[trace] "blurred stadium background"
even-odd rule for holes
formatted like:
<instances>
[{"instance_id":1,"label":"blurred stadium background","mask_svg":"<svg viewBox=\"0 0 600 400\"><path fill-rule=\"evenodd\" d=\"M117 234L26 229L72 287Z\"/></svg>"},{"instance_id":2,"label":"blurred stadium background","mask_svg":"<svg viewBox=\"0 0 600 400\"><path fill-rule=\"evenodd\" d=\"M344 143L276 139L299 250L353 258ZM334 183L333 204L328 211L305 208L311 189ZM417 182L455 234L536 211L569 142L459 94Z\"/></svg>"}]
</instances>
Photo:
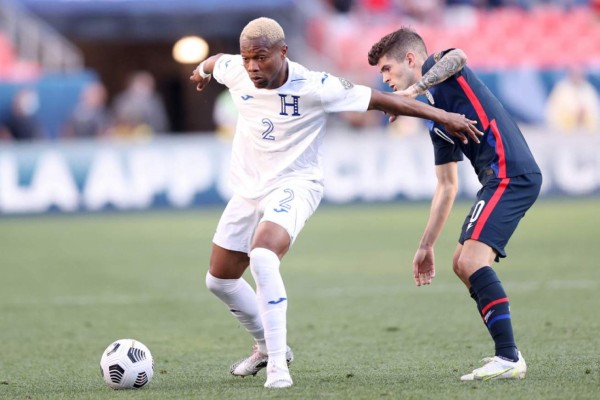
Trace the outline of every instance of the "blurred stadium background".
<instances>
[{"instance_id":1,"label":"blurred stadium background","mask_svg":"<svg viewBox=\"0 0 600 400\"><path fill-rule=\"evenodd\" d=\"M133 337L148 345L157 363L150 387L127 398L288 399L597 399L600 386L598 322L600 167L600 3L592 0L64 0L0 0L0 365L0 399L113 399L118 396L104 385L97 372L101 351L116 338ZM199 94L187 78L206 52L237 52L239 31L250 20L261 15L276 18L286 30L291 60L384 90L378 73L365 59L373 41L405 24L422 33L431 52L455 46L466 50L470 64L519 122L544 173L543 197L524 219L510 244L510 261L500 264L503 281L510 290L519 341L530 367L526 381L489 385L463 384L457 378L490 350L471 300L449 268L460 224L479 186L468 165L460 165L461 198L437 244L438 272L435 284L425 290L412 284L410 261L423 229L435 183L431 143L422 121L403 117L390 126L379 113L335 115L325 142L326 202L305 229L285 263L284 273L290 300L289 339L296 353L294 387L282 394L265 393L262 378L233 380L226 367L249 349L250 342L203 284L213 231L231 190L227 178L231 134L236 115L223 87L214 82ZM580 77L572 85L565 77Z\"/></svg>"},{"instance_id":2,"label":"blurred stadium background","mask_svg":"<svg viewBox=\"0 0 600 400\"><path fill-rule=\"evenodd\" d=\"M225 0L0 0L0 211L2 215L118 209L185 208L224 203L231 192L226 179L230 137L236 114L223 87L214 82L200 95L188 81L191 71L206 54L238 51L239 32L250 19L263 15L277 19L286 30L291 58L315 70L323 70L385 90L376 69L367 65L366 52L377 39L404 24L415 28L426 40L430 52L452 47L465 49L471 66L520 123L545 173L544 196L600 195L600 100L600 2L596 0L256 0L252 2ZM432 156L423 122L405 117L391 126L376 112L361 115L346 114L333 116L325 149L328 183L325 201L336 203L429 199L434 187ZM467 171L461 183L461 194L471 199L478 182ZM567 77L580 80L569 87Z\"/></svg>"}]
</instances>

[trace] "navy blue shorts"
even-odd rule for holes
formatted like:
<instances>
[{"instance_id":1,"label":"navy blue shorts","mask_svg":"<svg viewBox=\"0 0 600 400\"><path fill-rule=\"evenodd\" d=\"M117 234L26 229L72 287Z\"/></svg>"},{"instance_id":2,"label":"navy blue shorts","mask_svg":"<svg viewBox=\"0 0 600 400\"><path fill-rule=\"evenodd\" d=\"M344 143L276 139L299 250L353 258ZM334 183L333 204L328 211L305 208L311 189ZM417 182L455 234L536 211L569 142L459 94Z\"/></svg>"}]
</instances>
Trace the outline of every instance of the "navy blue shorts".
<instances>
[{"instance_id":1,"label":"navy blue shorts","mask_svg":"<svg viewBox=\"0 0 600 400\"><path fill-rule=\"evenodd\" d=\"M466 218L462 228L459 243L463 245L465 240L470 239L476 240L486 244L493 248L496 253L496 263L501 258L506 258L505 247L521 219L536 200L539 194L542 182L542 174L533 173L505 179L493 178L486 182L477 194L477 199Z\"/></svg>"}]
</instances>

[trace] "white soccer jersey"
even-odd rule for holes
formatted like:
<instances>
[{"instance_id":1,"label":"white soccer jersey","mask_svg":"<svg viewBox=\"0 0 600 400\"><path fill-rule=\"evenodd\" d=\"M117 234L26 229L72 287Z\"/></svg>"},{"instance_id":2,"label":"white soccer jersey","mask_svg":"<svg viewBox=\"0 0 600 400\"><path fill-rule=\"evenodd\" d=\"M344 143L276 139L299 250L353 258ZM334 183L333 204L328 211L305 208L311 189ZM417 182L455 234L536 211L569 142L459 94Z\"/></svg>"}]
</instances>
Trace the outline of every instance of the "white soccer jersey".
<instances>
[{"instance_id":1,"label":"white soccer jersey","mask_svg":"<svg viewBox=\"0 0 600 400\"><path fill-rule=\"evenodd\" d=\"M288 60L289 76L284 85L275 89L259 89L255 87L243 66L241 55L222 55L215 64L213 75L218 82L228 87L239 112L239 116L233 143L231 163L231 179L235 192L246 198L257 198L265 195L289 179L301 179L322 184L323 178L321 163L321 144L325 130L327 113L349 111L367 111L371 96L371 88L355 84L327 73L311 71L299 64Z\"/></svg>"}]
</instances>

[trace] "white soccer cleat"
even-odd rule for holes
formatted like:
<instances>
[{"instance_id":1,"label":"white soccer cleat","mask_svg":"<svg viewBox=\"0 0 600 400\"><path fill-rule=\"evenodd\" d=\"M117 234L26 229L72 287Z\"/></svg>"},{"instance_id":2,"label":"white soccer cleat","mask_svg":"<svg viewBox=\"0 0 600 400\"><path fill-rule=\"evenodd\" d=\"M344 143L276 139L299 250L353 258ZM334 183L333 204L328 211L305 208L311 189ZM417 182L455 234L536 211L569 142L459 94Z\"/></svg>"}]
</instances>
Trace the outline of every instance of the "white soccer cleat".
<instances>
[{"instance_id":1,"label":"white soccer cleat","mask_svg":"<svg viewBox=\"0 0 600 400\"><path fill-rule=\"evenodd\" d=\"M521 379L525 378L527 368L526 363L520 352L517 353L519 358L517 362L508 361L499 357L485 358L481 361L486 363L483 367L476 369L471 373L462 376L460 380L465 381L481 380L486 381L494 379Z\"/></svg>"},{"instance_id":2,"label":"white soccer cleat","mask_svg":"<svg viewBox=\"0 0 600 400\"><path fill-rule=\"evenodd\" d=\"M267 380L263 387L268 388L287 388L292 386L293 384L292 378L291 378L287 364L283 364L283 363L279 365L275 363L268 363L267 368Z\"/></svg>"},{"instance_id":3,"label":"white soccer cleat","mask_svg":"<svg viewBox=\"0 0 600 400\"><path fill-rule=\"evenodd\" d=\"M230 373L235 376L239 376L243 377L257 374L262 369L266 367L268 362L268 355L261 353L258 349L257 345L255 344L252 349L252 354L249 356L233 364L230 368ZM287 365L291 364L294 358L291 348L288 345L286 353L286 357Z\"/></svg>"}]
</instances>

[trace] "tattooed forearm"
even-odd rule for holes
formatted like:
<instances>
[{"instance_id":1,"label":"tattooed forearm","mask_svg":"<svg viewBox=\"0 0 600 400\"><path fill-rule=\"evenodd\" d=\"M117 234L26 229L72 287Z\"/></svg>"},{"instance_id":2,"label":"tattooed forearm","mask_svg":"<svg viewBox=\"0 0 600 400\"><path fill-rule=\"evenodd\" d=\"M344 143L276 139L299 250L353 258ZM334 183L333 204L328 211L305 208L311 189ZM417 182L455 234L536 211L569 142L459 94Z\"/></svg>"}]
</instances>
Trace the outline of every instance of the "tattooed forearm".
<instances>
[{"instance_id":1,"label":"tattooed forearm","mask_svg":"<svg viewBox=\"0 0 600 400\"><path fill-rule=\"evenodd\" d=\"M422 93L426 90L435 85L446 80L447 79L463 68L466 62L466 57L463 51L457 49L449 52L445 55L423 76L419 82L415 83L415 89L417 89L418 93Z\"/></svg>"}]
</instances>

